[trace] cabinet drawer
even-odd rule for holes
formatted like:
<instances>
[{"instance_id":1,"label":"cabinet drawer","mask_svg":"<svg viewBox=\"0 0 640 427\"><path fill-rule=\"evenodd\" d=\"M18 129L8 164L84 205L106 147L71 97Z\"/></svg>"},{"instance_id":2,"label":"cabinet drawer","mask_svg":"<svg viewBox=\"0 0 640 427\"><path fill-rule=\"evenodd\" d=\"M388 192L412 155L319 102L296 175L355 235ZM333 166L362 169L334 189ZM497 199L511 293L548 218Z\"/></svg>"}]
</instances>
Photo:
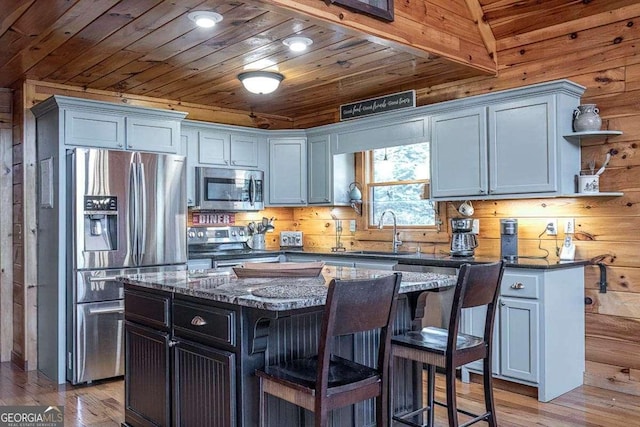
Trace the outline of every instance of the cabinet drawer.
<instances>
[{"instance_id":1,"label":"cabinet drawer","mask_svg":"<svg viewBox=\"0 0 640 427\"><path fill-rule=\"evenodd\" d=\"M168 330L170 323L169 315L170 309L170 297L148 293L125 289L124 295L125 305L125 319L137 323L146 325L158 329Z\"/></svg>"},{"instance_id":2,"label":"cabinet drawer","mask_svg":"<svg viewBox=\"0 0 640 427\"><path fill-rule=\"evenodd\" d=\"M535 274L521 274L505 273L502 280L500 292L501 296L505 296L525 298L539 298L540 276Z\"/></svg>"},{"instance_id":3,"label":"cabinet drawer","mask_svg":"<svg viewBox=\"0 0 640 427\"><path fill-rule=\"evenodd\" d=\"M236 313L232 310L181 301L175 301L173 309L174 319L174 334L190 337L194 340L235 346L236 342L235 325L236 327Z\"/></svg>"}]
</instances>

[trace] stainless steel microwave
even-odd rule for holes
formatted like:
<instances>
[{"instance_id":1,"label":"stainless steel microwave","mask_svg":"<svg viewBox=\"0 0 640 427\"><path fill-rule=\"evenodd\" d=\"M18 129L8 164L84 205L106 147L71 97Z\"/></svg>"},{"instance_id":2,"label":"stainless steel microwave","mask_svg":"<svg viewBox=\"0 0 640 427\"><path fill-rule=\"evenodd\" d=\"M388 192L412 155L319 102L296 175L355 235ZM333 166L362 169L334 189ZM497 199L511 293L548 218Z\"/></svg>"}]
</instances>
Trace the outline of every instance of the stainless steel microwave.
<instances>
[{"instance_id":1,"label":"stainless steel microwave","mask_svg":"<svg viewBox=\"0 0 640 427\"><path fill-rule=\"evenodd\" d=\"M264 172L256 170L247 170L201 167L196 167L196 189L197 199L196 203L199 208L205 210L232 211L256 211L264 209Z\"/></svg>"}]
</instances>

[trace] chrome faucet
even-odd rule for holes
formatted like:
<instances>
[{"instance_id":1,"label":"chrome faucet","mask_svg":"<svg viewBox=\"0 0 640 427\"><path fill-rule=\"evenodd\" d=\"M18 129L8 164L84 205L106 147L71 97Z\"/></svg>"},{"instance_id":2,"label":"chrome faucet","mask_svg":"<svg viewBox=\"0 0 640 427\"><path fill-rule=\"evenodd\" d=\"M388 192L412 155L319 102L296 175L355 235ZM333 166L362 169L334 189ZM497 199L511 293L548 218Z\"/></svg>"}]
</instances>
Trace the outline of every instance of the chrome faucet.
<instances>
[{"instance_id":1,"label":"chrome faucet","mask_svg":"<svg viewBox=\"0 0 640 427\"><path fill-rule=\"evenodd\" d=\"M383 229L383 222L385 214L389 213L393 219L393 238L392 243L393 253L398 253L398 247L404 243L399 240L397 230L397 224L396 215L393 211L388 209L388 210L383 211L380 217L379 223L378 225L379 229Z\"/></svg>"}]
</instances>

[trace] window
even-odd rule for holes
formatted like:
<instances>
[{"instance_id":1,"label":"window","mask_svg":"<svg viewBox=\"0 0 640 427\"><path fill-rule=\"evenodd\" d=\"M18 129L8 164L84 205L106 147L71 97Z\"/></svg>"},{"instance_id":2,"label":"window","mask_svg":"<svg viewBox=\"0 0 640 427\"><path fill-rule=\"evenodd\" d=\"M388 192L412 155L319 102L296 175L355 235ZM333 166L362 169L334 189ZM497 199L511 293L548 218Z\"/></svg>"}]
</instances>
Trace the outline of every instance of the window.
<instances>
[{"instance_id":1,"label":"window","mask_svg":"<svg viewBox=\"0 0 640 427\"><path fill-rule=\"evenodd\" d=\"M437 217L436 204L428 199L428 188L430 172L429 142L416 144L378 149L368 152L369 166L368 183L368 192L370 204L370 215L369 222L370 226L377 226L382 212L387 209L391 209L396 214L398 226L411 227L430 227L435 226Z\"/></svg>"}]
</instances>

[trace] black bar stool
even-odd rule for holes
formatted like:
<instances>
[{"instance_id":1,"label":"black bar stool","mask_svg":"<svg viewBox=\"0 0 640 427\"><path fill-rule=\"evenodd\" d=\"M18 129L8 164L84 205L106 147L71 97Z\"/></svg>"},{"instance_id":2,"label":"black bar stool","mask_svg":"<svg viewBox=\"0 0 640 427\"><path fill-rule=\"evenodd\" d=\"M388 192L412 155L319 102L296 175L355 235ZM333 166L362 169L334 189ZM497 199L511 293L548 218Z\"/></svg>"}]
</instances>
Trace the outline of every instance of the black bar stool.
<instances>
[{"instance_id":1,"label":"black bar stool","mask_svg":"<svg viewBox=\"0 0 640 427\"><path fill-rule=\"evenodd\" d=\"M447 407L449 426L459 427L458 412L474 418L461 425L466 426L485 420L492 427L497 426L492 384L492 345L493 329L500 284L504 270L504 262L472 265L464 264L460 269L454 295L448 328L427 327L417 331L410 331L392 338L391 365L394 357L402 358L425 364L427 368L428 381L427 398L428 406L400 416L392 416L393 420L410 426L421 427L426 424L416 424L408 419L427 411L427 426L434 427L434 404ZM479 415L457 408L455 383L456 377L456 368L479 359L483 359L483 377L485 413ZM459 326L462 308L487 306L483 337L459 333ZM447 404L434 400L435 367L445 368Z\"/></svg>"},{"instance_id":2,"label":"black bar stool","mask_svg":"<svg viewBox=\"0 0 640 427\"><path fill-rule=\"evenodd\" d=\"M388 276L367 280L332 280L329 287L322 324L318 355L272 365L256 371L260 381L260 425L265 426L265 392L314 412L316 427L327 426L329 411L376 397L376 423L382 427L388 427L388 377L391 332L391 325L395 317L397 296L401 280L401 273L395 273ZM376 369L333 355L331 347L334 337L380 328L380 337Z\"/></svg>"}]
</instances>

